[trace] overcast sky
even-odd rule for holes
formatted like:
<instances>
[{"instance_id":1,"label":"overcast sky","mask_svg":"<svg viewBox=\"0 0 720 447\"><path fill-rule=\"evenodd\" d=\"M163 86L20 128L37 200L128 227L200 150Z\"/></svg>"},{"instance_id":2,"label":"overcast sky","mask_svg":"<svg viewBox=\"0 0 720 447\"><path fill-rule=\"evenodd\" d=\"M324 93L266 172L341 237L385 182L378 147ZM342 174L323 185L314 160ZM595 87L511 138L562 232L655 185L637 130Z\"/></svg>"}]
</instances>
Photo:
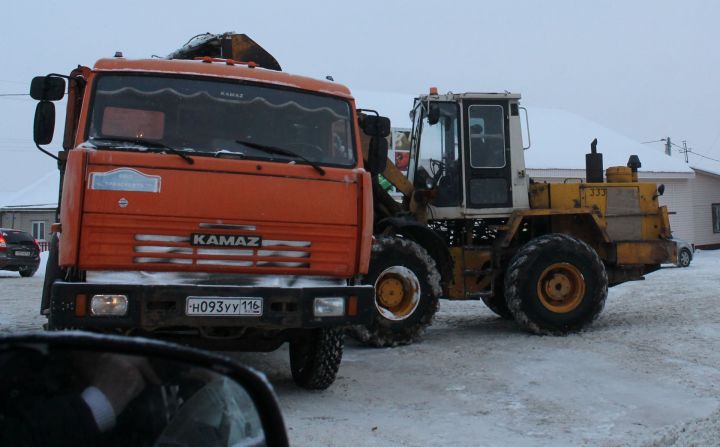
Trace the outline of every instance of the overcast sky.
<instances>
[{"instance_id":1,"label":"overcast sky","mask_svg":"<svg viewBox=\"0 0 720 447\"><path fill-rule=\"evenodd\" d=\"M567 110L614 129L637 141L655 140L669 136L680 146L684 139L697 152L720 159L720 33L717 23L720 12L720 2L714 1L462 1L270 1L131 1L79 3L37 0L16 3L4 9L0 40L4 68L0 74L0 94L26 93L32 76L52 72L66 73L79 64L88 65L119 50L129 59L168 54L197 33L233 31L246 33L272 53L286 71L318 77L330 76L351 88L415 94L426 92L429 86L437 86L440 91L510 91L522 93L525 104ZM27 97L0 97L0 161L4 171L0 178L0 192L11 190L33 172L44 172L54 167L53 161L32 148L33 101ZM21 168L8 171L9 164Z\"/></svg>"}]
</instances>

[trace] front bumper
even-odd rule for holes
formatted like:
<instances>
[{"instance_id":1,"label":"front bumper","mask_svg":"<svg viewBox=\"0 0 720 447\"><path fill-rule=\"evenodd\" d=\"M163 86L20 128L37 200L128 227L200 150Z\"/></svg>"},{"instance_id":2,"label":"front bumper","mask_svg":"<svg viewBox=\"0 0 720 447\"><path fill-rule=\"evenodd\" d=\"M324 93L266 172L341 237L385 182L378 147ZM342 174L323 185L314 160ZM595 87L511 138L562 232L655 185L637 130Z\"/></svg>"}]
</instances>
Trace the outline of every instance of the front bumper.
<instances>
[{"instance_id":1,"label":"front bumper","mask_svg":"<svg viewBox=\"0 0 720 447\"><path fill-rule=\"evenodd\" d=\"M121 330L126 331L132 330L153 331L166 329L199 328L254 328L272 330L321 328L369 324L373 317L373 286L344 286L295 288L201 285L150 285L55 282L52 287L49 320L51 329ZM260 297L263 302L263 313L259 316L186 316L186 299L190 297ZM128 296L128 310L125 316L93 316L88 308L92 296L97 294L120 294ZM313 304L316 297L345 297L345 312L344 316L315 317Z\"/></svg>"}]
</instances>

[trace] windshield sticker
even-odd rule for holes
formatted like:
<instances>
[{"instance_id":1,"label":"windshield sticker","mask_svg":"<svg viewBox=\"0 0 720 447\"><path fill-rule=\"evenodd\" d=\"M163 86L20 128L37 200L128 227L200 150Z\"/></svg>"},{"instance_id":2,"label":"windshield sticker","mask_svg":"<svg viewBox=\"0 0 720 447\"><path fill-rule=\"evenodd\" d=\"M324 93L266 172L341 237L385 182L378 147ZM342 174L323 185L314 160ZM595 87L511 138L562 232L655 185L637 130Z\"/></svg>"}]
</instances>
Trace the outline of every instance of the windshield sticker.
<instances>
[{"instance_id":1,"label":"windshield sticker","mask_svg":"<svg viewBox=\"0 0 720 447\"><path fill-rule=\"evenodd\" d=\"M148 192L159 193L161 186L161 176L144 174L134 169L128 168L120 168L110 171L101 173L97 172L90 173L89 189L96 190L127 191Z\"/></svg>"}]
</instances>

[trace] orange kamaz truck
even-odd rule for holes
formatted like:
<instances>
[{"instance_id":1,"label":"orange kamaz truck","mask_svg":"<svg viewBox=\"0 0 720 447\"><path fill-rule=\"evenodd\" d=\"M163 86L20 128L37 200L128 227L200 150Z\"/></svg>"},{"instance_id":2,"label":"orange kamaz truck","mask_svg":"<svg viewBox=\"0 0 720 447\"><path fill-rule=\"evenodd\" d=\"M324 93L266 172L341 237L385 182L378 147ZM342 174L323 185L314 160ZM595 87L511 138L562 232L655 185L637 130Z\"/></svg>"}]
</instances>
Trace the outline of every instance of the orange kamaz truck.
<instances>
[{"instance_id":1,"label":"orange kamaz truck","mask_svg":"<svg viewBox=\"0 0 720 447\"><path fill-rule=\"evenodd\" d=\"M373 286L361 285L358 278L368 270L372 242L373 218L371 171L380 172L385 166L389 120L357 112L350 91L338 83L288 74L264 51L244 35L229 34L199 37L167 58L128 60L120 54L98 61L93 68L81 66L66 76L55 74L34 78L30 95L38 101L33 134L38 148L51 142L55 118L54 102L68 94L63 148L56 157L61 174L59 209L49 256L41 306L49 330L75 328L112 333L147 335L214 349L270 351L288 341L292 374L298 386L322 390L334 381L343 350L342 327L370 323L374 311ZM371 134L373 155L364 164L359 133Z\"/></svg>"}]
</instances>

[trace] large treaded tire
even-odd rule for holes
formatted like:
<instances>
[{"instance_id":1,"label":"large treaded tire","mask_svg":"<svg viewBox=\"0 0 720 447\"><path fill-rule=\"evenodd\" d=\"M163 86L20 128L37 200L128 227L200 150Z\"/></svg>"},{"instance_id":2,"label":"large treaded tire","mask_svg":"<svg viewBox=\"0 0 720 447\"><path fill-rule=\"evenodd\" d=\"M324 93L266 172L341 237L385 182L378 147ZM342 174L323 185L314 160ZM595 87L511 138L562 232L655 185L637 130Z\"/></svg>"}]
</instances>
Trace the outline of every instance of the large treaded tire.
<instances>
[{"instance_id":1,"label":"large treaded tire","mask_svg":"<svg viewBox=\"0 0 720 447\"><path fill-rule=\"evenodd\" d=\"M530 241L515 254L507 270L505 280L505 294L508 307L518 323L524 328L536 334L561 335L579 331L588 325L598 317L604 306L607 297L608 279L604 265L595 250L586 243L571 236L563 234L548 234ZM552 301L547 297L555 293L561 295L567 290L568 301Z\"/></svg>"},{"instance_id":2,"label":"large treaded tire","mask_svg":"<svg viewBox=\"0 0 720 447\"><path fill-rule=\"evenodd\" d=\"M328 388L335 380L342 358L344 343L344 334L342 330L336 329L312 329L306 335L290 341L290 346L289 350L291 371L294 382L300 387L311 390L323 390Z\"/></svg>"},{"instance_id":3,"label":"large treaded tire","mask_svg":"<svg viewBox=\"0 0 720 447\"><path fill-rule=\"evenodd\" d=\"M379 287L378 278L387 276L390 271L406 272L414 276L413 280L419 287L416 304L405 310L405 314L398 315L383 306L377 289L375 296L375 304L376 314L372 323L367 326L357 326L350 329L350 334L360 341L374 347L391 347L410 344L416 340L425 328L431 324L433 316L437 312L442 289L440 285L441 278L434 261L425 249L412 240L391 236L384 236L376 239L373 246L368 274L363 277L362 283Z\"/></svg>"}]
</instances>

